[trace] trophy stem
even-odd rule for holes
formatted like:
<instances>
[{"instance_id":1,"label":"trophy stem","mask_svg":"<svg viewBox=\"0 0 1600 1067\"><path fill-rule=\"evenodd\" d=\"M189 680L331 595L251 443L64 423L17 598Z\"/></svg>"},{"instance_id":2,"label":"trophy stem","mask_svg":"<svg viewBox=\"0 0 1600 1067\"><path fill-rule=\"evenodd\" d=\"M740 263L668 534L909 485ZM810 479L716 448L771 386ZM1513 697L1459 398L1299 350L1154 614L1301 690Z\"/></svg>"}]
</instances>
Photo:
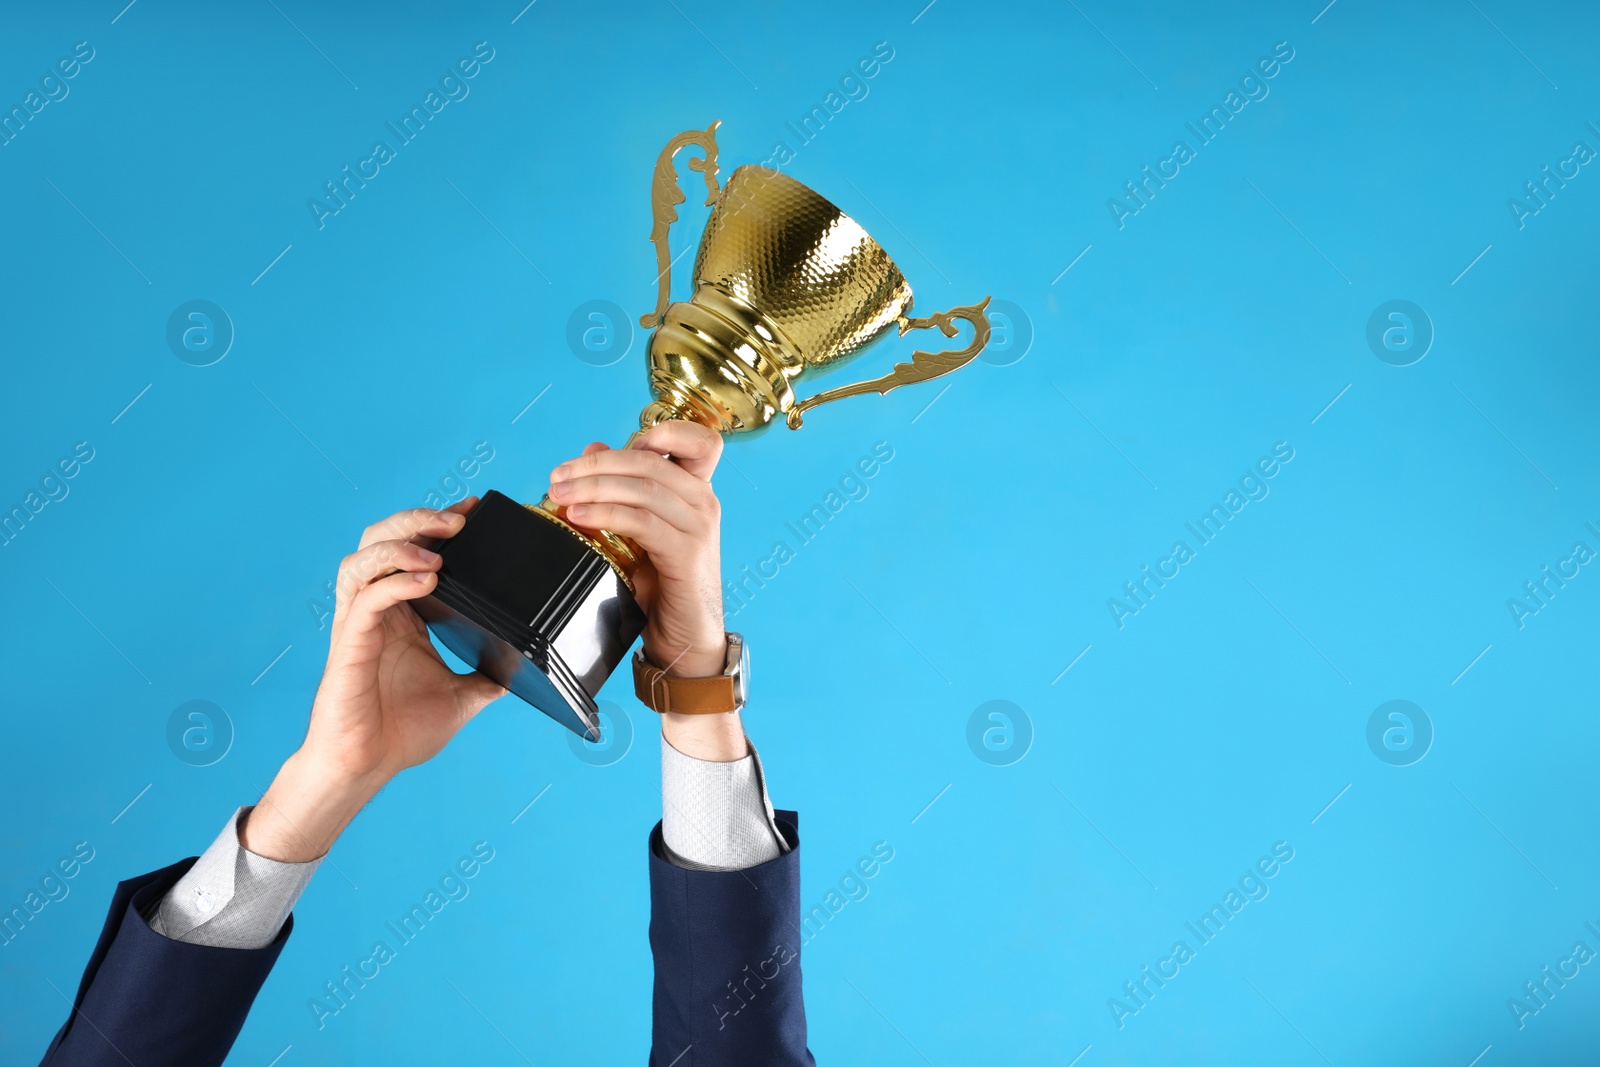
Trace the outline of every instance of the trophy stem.
<instances>
[{"instance_id":1,"label":"trophy stem","mask_svg":"<svg viewBox=\"0 0 1600 1067\"><path fill-rule=\"evenodd\" d=\"M654 400L641 411L639 420L641 428L629 437L623 448L631 447L640 434L652 427L668 421L688 421L699 422L721 432L716 425L696 416L694 409L689 402L674 398Z\"/></svg>"}]
</instances>

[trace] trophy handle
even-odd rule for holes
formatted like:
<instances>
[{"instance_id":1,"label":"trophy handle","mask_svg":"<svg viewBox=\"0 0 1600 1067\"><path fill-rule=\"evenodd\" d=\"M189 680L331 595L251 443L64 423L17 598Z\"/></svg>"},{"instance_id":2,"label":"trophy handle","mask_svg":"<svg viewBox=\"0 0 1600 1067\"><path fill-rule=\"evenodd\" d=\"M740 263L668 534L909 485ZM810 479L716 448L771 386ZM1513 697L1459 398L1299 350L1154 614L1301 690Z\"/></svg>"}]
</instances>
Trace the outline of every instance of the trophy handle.
<instances>
[{"instance_id":1,"label":"trophy handle","mask_svg":"<svg viewBox=\"0 0 1600 1067\"><path fill-rule=\"evenodd\" d=\"M647 329L653 329L662 323L670 298L671 262L668 241L670 226L678 217L675 206L687 200L679 186L673 158L679 151L691 145L701 148L703 157L689 159L689 169L703 172L708 190L706 206L714 204L719 193L716 132L721 119L712 122L706 130L687 130L672 138L661 151L654 168L651 191L653 222L650 238L655 247L658 269L658 300L654 311L641 316L640 325Z\"/></svg>"},{"instance_id":2,"label":"trophy handle","mask_svg":"<svg viewBox=\"0 0 1600 1067\"><path fill-rule=\"evenodd\" d=\"M913 329L936 327L947 337L954 337L958 331L954 320L963 319L975 326L974 338L968 346L959 350L932 353L920 350L913 352L912 362L896 364L891 372L878 378L824 391L797 403L788 411L786 421L790 429L800 429L805 410L842 398L874 392L884 394L901 386L926 381L954 371L967 364L983 350L990 337L990 323L985 311L991 297L987 296L976 305L958 306L925 318L911 318L901 315L896 318L901 336Z\"/></svg>"}]
</instances>

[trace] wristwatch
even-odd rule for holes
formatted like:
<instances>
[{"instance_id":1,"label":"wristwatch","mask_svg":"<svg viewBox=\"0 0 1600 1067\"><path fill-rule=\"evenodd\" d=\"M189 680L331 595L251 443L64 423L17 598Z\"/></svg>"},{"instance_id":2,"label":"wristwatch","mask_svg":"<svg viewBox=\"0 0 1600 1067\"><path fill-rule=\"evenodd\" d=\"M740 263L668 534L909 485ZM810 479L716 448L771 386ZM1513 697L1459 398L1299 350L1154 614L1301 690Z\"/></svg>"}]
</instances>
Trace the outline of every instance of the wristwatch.
<instances>
[{"instance_id":1,"label":"wristwatch","mask_svg":"<svg viewBox=\"0 0 1600 1067\"><path fill-rule=\"evenodd\" d=\"M727 655L723 672L716 676L690 678L672 675L647 660L642 646L634 653L633 666L636 697L656 713L699 714L730 713L741 709L746 703L750 670L748 648L741 634L728 632L727 637Z\"/></svg>"}]
</instances>

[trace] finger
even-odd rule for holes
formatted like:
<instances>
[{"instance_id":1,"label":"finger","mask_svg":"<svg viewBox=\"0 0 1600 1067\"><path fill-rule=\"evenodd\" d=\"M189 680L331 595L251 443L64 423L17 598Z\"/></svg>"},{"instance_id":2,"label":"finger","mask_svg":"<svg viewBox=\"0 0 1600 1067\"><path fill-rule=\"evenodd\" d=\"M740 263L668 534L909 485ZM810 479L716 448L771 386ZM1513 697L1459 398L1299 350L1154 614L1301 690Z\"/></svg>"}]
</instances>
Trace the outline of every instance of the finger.
<instances>
[{"instance_id":1,"label":"finger","mask_svg":"<svg viewBox=\"0 0 1600 1067\"><path fill-rule=\"evenodd\" d=\"M576 525L590 529L601 529L633 539L651 555L665 559L671 557L672 552L688 535L649 510L611 502L602 502L568 507L566 517Z\"/></svg>"},{"instance_id":2,"label":"finger","mask_svg":"<svg viewBox=\"0 0 1600 1067\"><path fill-rule=\"evenodd\" d=\"M400 603L420 598L432 592L436 586L437 574L431 571L419 572L403 572L389 575L364 586L348 603L338 641L349 649L350 643L380 634L384 612Z\"/></svg>"},{"instance_id":3,"label":"finger","mask_svg":"<svg viewBox=\"0 0 1600 1067\"><path fill-rule=\"evenodd\" d=\"M441 565L441 558L438 554L411 541L389 540L375 543L344 558L339 568L336 584L336 604L342 604L372 582L397 571L422 573L436 571Z\"/></svg>"},{"instance_id":4,"label":"finger","mask_svg":"<svg viewBox=\"0 0 1600 1067\"><path fill-rule=\"evenodd\" d=\"M585 458L600 452L611 451L610 446L602 442L592 442L584 447L577 458ZM556 468L558 470L563 469L565 464Z\"/></svg>"},{"instance_id":5,"label":"finger","mask_svg":"<svg viewBox=\"0 0 1600 1067\"><path fill-rule=\"evenodd\" d=\"M723 438L714 431L700 424L681 420L671 420L652 427L639 436L631 445L631 449L652 451L669 456L681 467L700 480L710 481L723 450Z\"/></svg>"},{"instance_id":6,"label":"finger","mask_svg":"<svg viewBox=\"0 0 1600 1067\"><path fill-rule=\"evenodd\" d=\"M633 449L591 451L560 465L551 473L552 495L558 483L585 477L623 477L642 478L659 482L672 492L700 508L709 508L714 500L709 483L691 474L678 464L655 451Z\"/></svg>"},{"instance_id":7,"label":"finger","mask_svg":"<svg viewBox=\"0 0 1600 1067\"><path fill-rule=\"evenodd\" d=\"M398 540L409 540L417 538L448 537L458 532L464 526L463 506L476 501L473 496L446 509L416 508L398 512L366 528L358 545L359 550L379 541Z\"/></svg>"},{"instance_id":8,"label":"finger","mask_svg":"<svg viewBox=\"0 0 1600 1067\"><path fill-rule=\"evenodd\" d=\"M703 531L711 511L705 507L703 500L689 500L676 494L670 487L652 478L606 474L581 477L552 483L551 496L558 504L569 506L596 503L618 503L649 511L681 531L698 533ZM700 498L709 496L705 484L689 478L689 488Z\"/></svg>"}]
</instances>

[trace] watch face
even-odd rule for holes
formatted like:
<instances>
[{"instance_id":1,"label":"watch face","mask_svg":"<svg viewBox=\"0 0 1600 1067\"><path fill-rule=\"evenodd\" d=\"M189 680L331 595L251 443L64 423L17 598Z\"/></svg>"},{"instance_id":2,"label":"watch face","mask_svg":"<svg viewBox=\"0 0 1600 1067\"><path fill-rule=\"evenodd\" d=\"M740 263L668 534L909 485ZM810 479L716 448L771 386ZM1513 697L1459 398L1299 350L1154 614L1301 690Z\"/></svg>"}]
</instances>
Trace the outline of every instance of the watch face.
<instances>
[{"instance_id":1,"label":"watch face","mask_svg":"<svg viewBox=\"0 0 1600 1067\"><path fill-rule=\"evenodd\" d=\"M729 634L731 660L735 646L738 651L738 660L725 671L733 678L735 685L735 699L739 708L743 707L748 698L750 671L749 647L739 634Z\"/></svg>"}]
</instances>

